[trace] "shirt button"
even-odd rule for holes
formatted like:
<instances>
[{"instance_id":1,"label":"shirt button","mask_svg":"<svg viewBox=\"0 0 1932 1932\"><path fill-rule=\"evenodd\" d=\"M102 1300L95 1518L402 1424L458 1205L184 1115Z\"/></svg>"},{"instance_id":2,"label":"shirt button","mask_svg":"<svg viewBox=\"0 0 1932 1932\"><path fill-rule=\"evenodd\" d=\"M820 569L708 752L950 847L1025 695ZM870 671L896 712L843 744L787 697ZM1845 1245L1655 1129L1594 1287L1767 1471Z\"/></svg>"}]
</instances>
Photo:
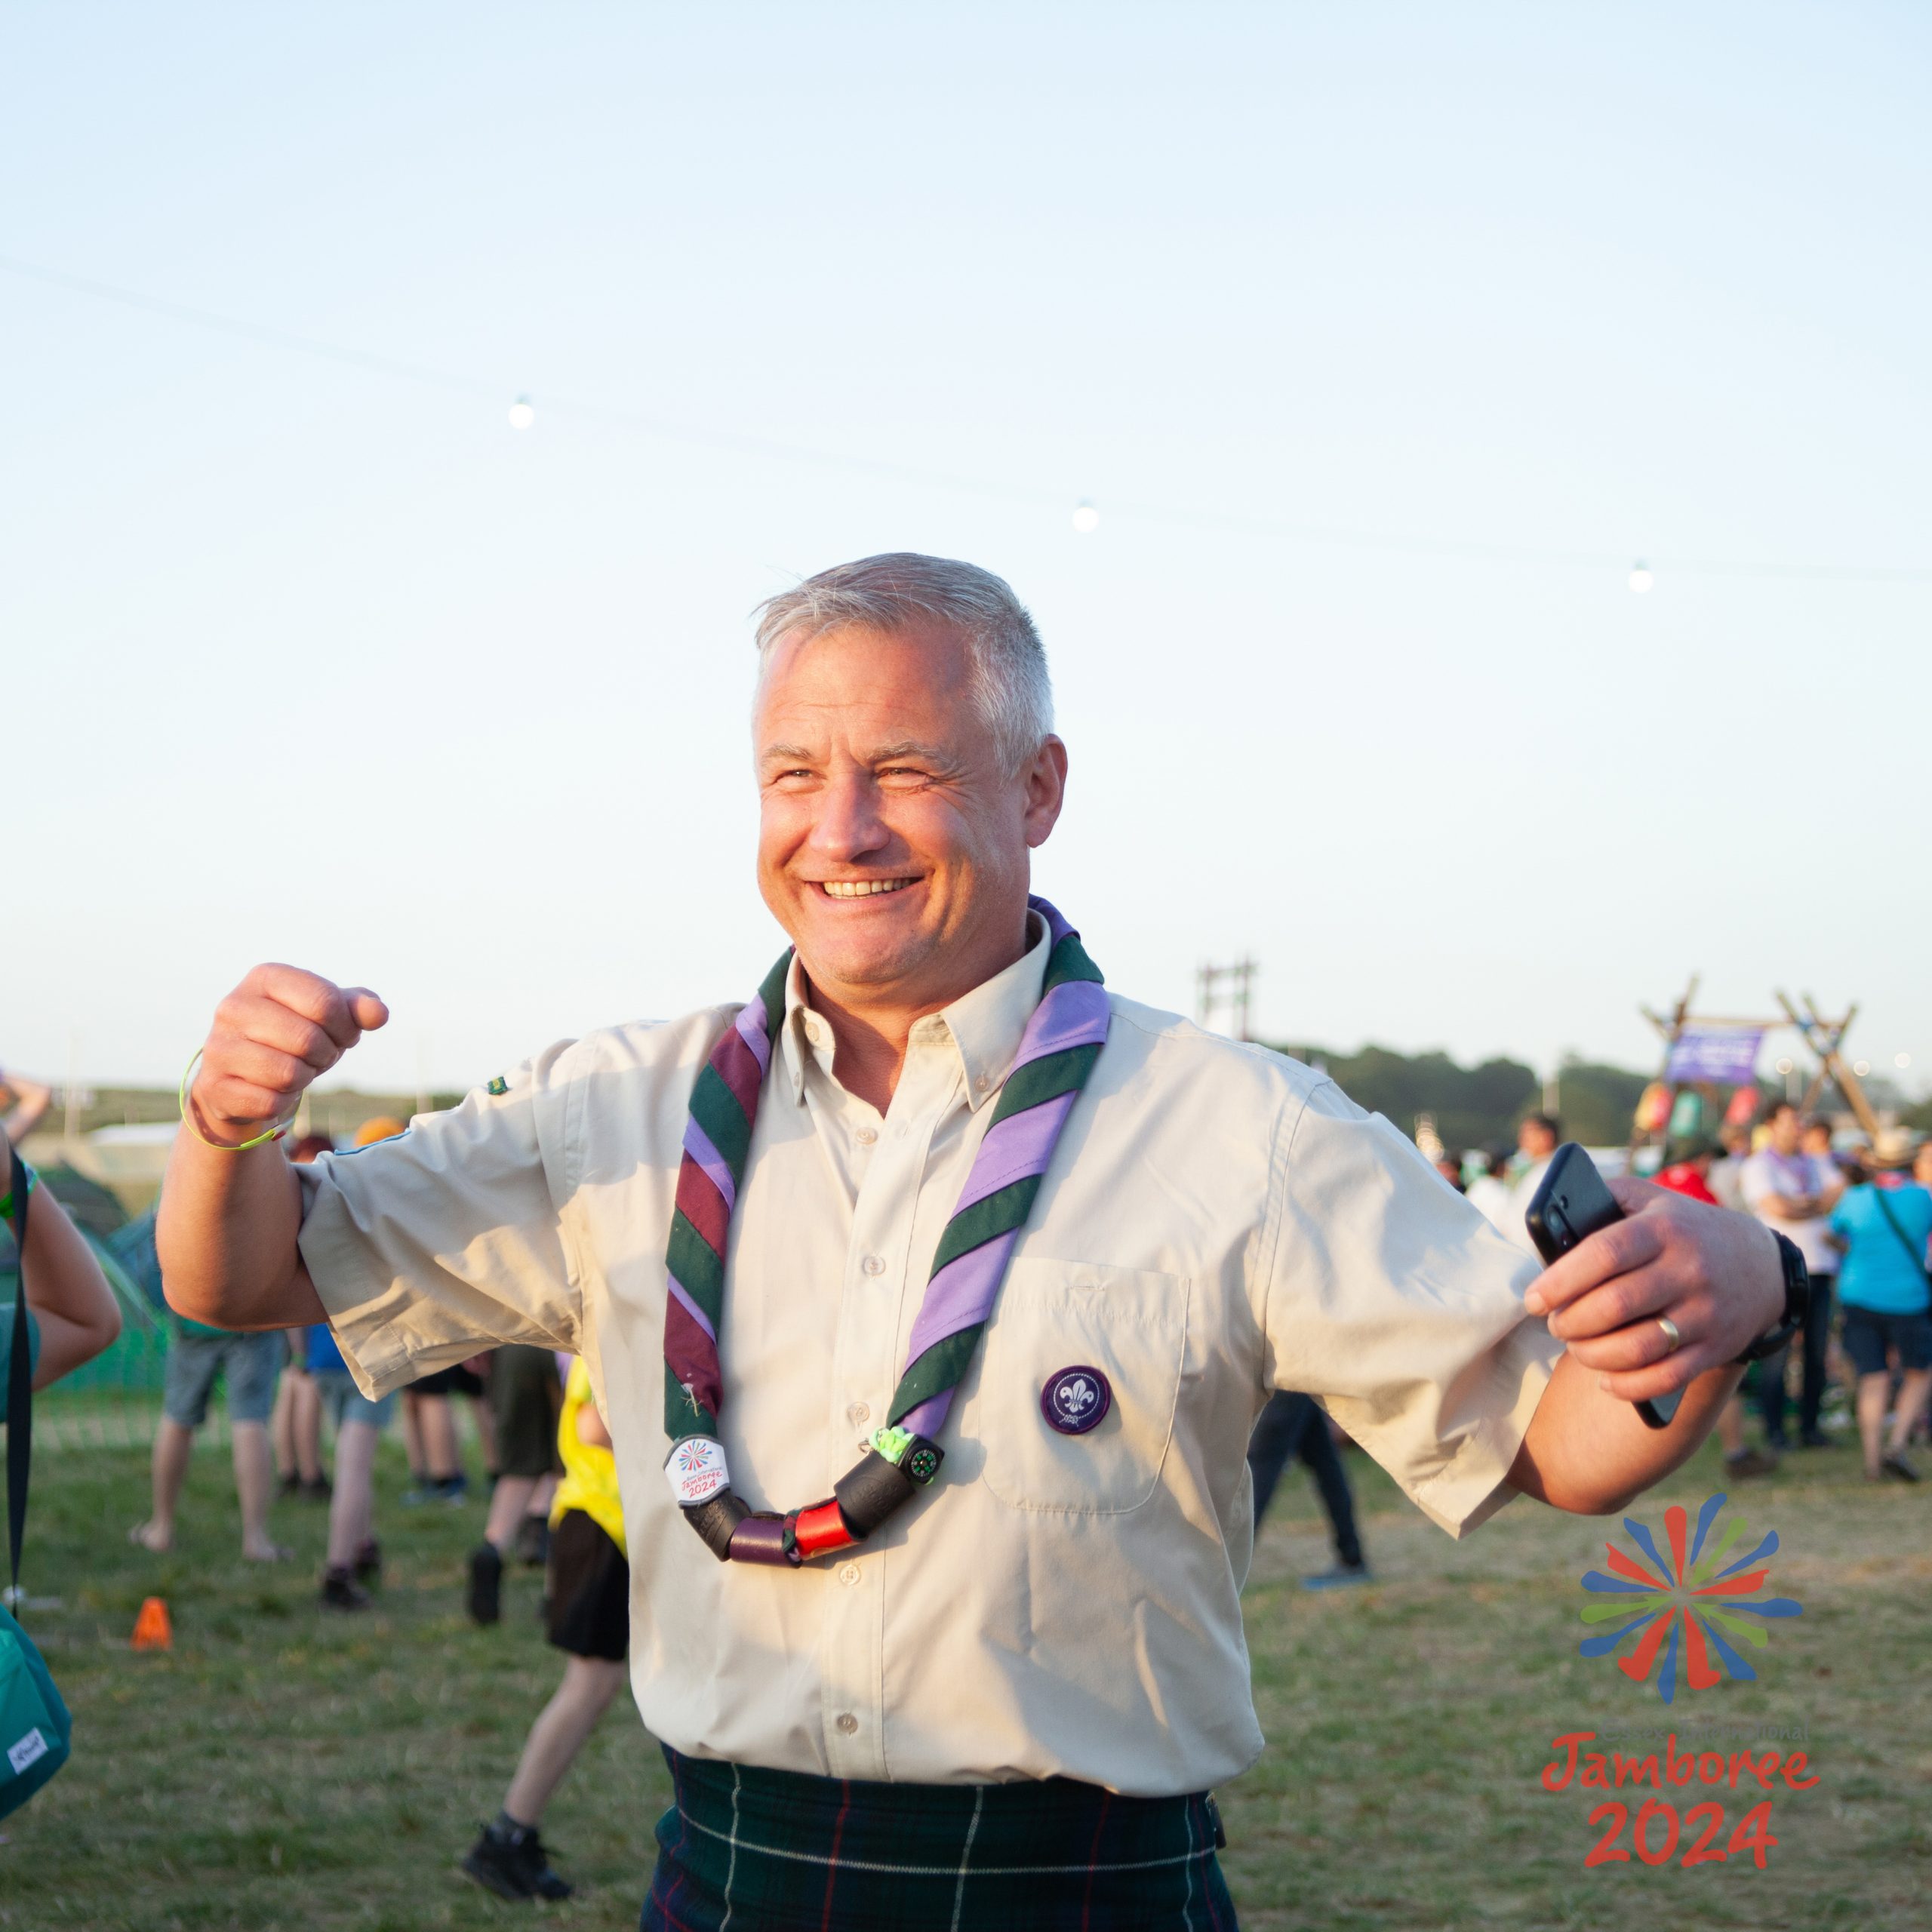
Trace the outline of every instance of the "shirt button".
<instances>
[{"instance_id":1,"label":"shirt button","mask_svg":"<svg viewBox=\"0 0 1932 1932\"><path fill-rule=\"evenodd\" d=\"M839 1574L841 1582L848 1586L857 1585L860 1581L861 1572L859 1566L855 1563L848 1562L841 1567ZM844 1726L841 1720L841 1729Z\"/></svg>"},{"instance_id":2,"label":"shirt button","mask_svg":"<svg viewBox=\"0 0 1932 1932\"><path fill-rule=\"evenodd\" d=\"M982 1093L986 1091L991 1084L990 1078L988 1075L983 1073L977 1077L975 1084L977 1091Z\"/></svg>"},{"instance_id":3,"label":"shirt button","mask_svg":"<svg viewBox=\"0 0 1932 1932\"><path fill-rule=\"evenodd\" d=\"M878 1137L875 1130L869 1127L861 1127L857 1130L855 1137L859 1144L869 1146L875 1143Z\"/></svg>"},{"instance_id":4,"label":"shirt button","mask_svg":"<svg viewBox=\"0 0 1932 1932\"><path fill-rule=\"evenodd\" d=\"M852 1713L840 1713L836 1719L836 1727L841 1734L850 1736L858 1730L858 1720Z\"/></svg>"},{"instance_id":5,"label":"shirt button","mask_svg":"<svg viewBox=\"0 0 1932 1932\"><path fill-rule=\"evenodd\" d=\"M848 1406L847 1412L849 1422L856 1427L868 1421L870 1413L869 1404L863 1401L855 1401Z\"/></svg>"},{"instance_id":6,"label":"shirt button","mask_svg":"<svg viewBox=\"0 0 1932 1932\"><path fill-rule=\"evenodd\" d=\"M877 1277L884 1272L886 1263L883 1258L875 1254L865 1256L861 1264L863 1272L869 1276Z\"/></svg>"}]
</instances>

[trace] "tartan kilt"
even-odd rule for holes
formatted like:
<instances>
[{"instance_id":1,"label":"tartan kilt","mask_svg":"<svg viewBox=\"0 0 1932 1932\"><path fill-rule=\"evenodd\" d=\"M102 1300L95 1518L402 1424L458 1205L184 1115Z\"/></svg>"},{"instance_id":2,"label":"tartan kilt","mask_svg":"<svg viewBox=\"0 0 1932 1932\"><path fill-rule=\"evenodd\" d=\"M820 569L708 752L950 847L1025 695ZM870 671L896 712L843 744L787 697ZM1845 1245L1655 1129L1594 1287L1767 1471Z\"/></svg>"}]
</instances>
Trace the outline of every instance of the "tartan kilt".
<instances>
[{"instance_id":1,"label":"tartan kilt","mask_svg":"<svg viewBox=\"0 0 1932 1932\"><path fill-rule=\"evenodd\" d=\"M936 1786L844 1781L688 1758L665 1747L675 1801L656 1827L660 1854L640 1922L645 1932L928 1932L928 1928L997 1928L1004 1932L1235 1932L1235 1911L1216 1857L1219 1817L1208 1793L1156 1799L1125 1798L1068 1779L985 1785Z\"/></svg>"}]
</instances>

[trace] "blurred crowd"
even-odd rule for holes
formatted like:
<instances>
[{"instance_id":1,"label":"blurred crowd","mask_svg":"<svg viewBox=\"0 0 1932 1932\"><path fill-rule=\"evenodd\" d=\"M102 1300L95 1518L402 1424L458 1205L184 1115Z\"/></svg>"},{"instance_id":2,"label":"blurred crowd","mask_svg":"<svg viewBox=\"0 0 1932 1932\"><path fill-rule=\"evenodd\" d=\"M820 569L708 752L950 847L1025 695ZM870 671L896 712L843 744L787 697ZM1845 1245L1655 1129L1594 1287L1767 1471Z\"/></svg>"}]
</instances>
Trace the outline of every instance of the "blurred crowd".
<instances>
[{"instance_id":1,"label":"blurred crowd","mask_svg":"<svg viewBox=\"0 0 1932 1932\"><path fill-rule=\"evenodd\" d=\"M1895 1127L1869 1135L1841 1134L1788 1102L1777 1102L1756 1124L1726 1123L1715 1136L1697 1132L1671 1139L1635 1167L1660 1185L1691 1198L1750 1214L1795 1243L1804 1258L1814 1288L1805 1327L1786 1348L1754 1364L1719 1423L1727 1474L1743 1478L1768 1474L1788 1452L1832 1448L1838 1427L1855 1426L1866 1478L1874 1482L1920 1480L1908 1448L1926 1438L1932 1359L1932 1143ZM1517 1147L1440 1154L1434 1164L1509 1240L1533 1253L1524 1215L1564 1135L1556 1118L1534 1112L1521 1123ZM1759 1440L1749 1440L1752 1414L1759 1422Z\"/></svg>"}]
</instances>

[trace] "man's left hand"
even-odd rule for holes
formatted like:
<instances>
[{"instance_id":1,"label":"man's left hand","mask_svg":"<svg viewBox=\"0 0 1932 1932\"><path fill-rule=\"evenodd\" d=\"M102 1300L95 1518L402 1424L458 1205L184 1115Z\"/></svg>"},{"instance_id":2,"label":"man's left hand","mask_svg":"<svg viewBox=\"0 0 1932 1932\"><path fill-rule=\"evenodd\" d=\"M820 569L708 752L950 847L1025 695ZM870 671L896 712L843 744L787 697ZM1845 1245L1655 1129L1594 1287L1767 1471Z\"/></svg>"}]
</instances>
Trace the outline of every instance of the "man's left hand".
<instances>
[{"instance_id":1,"label":"man's left hand","mask_svg":"<svg viewBox=\"0 0 1932 1932\"><path fill-rule=\"evenodd\" d=\"M1530 1289L1524 1304L1531 1314L1548 1314L1549 1329L1611 1395L1631 1402L1684 1389L1700 1374L1730 1362L1781 1319L1784 1306L1783 1271L1774 1237L1761 1223L1743 1214L1701 1203L1635 1179L1618 1177L1607 1183L1627 1218L1584 1239L1551 1266ZM1681 1338L1674 1347L1659 1318L1668 1317Z\"/></svg>"}]
</instances>

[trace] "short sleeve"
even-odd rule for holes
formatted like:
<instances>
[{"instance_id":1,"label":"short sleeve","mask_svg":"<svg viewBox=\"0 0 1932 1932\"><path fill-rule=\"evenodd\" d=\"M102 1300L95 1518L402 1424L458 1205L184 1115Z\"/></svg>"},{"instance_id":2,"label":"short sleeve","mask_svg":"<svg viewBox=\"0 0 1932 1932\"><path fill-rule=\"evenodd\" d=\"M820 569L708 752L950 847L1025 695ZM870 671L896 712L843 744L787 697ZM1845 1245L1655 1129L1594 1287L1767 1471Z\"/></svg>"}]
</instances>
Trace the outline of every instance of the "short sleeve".
<instances>
[{"instance_id":1,"label":"short sleeve","mask_svg":"<svg viewBox=\"0 0 1932 1932\"><path fill-rule=\"evenodd\" d=\"M1761 1208L1764 1202L1779 1192L1766 1164L1755 1155L1745 1162L1740 1174L1740 1191L1748 1206L1755 1211Z\"/></svg>"},{"instance_id":2,"label":"short sleeve","mask_svg":"<svg viewBox=\"0 0 1932 1932\"><path fill-rule=\"evenodd\" d=\"M1541 1265L1501 1236L1385 1118L1367 1115L1328 1082L1309 1093L1287 1143L1263 1315L1272 1386L1311 1393L1435 1523L1458 1537L1484 1521L1513 1495L1506 1481L1563 1345L1521 1303Z\"/></svg>"},{"instance_id":3,"label":"short sleeve","mask_svg":"<svg viewBox=\"0 0 1932 1932\"><path fill-rule=\"evenodd\" d=\"M571 1078L574 1048L556 1047L446 1112L418 1117L402 1136L297 1168L304 1208L300 1250L346 1363L359 1386L372 1398L493 1344L519 1343L576 1352L581 1320L580 1281L570 1260L561 1210L573 1193L574 1112L581 1091Z\"/></svg>"},{"instance_id":4,"label":"short sleeve","mask_svg":"<svg viewBox=\"0 0 1932 1932\"><path fill-rule=\"evenodd\" d=\"M1847 1211L1852 1198L1852 1193L1848 1192L1841 1199L1829 1216L1827 1224L1831 1232L1841 1238L1848 1238L1851 1232L1851 1222Z\"/></svg>"}]
</instances>

